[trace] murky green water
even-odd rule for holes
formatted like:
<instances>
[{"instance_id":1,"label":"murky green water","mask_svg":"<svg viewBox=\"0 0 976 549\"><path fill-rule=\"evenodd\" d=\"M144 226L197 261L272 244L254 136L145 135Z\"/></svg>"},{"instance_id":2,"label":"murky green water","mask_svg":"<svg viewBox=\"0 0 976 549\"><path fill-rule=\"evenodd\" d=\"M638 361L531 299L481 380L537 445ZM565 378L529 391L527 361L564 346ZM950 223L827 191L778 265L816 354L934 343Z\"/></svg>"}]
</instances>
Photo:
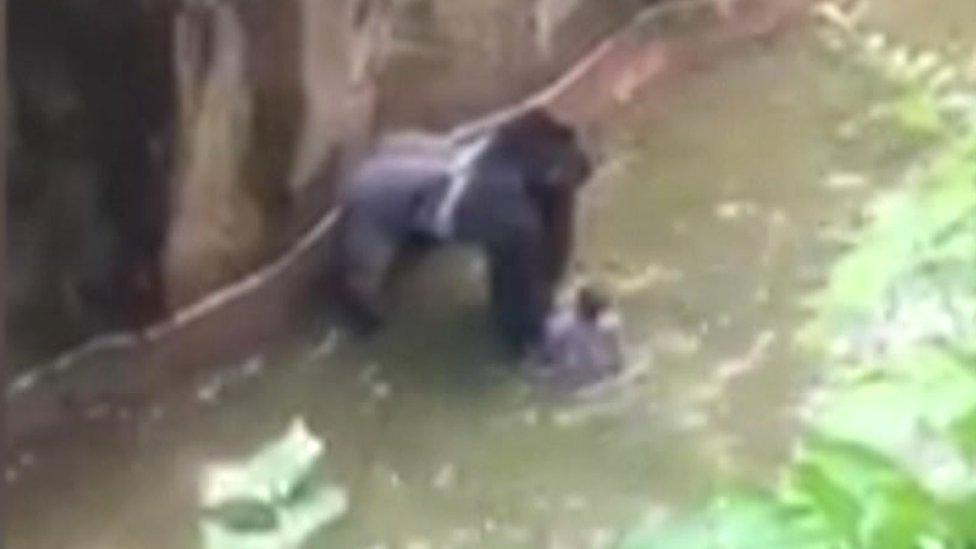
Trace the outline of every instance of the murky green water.
<instances>
[{"instance_id":1,"label":"murky green water","mask_svg":"<svg viewBox=\"0 0 976 549\"><path fill-rule=\"evenodd\" d=\"M796 302L820 275L831 251L817 235L822 224L849 216L864 190L830 190L822 183L835 170L883 169L875 146L836 138L836 127L869 102L858 79L825 56L811 36L801 32L771 49L758 49L669 93L640 101L609 118L600 130L608 157L587 197L580 235L581 266L591 276L630 280L621 298L632 353L638 362L653 354L650 373L623 387L585 400L540 393L510 374L491 349L476 261L461 252L435 257L407 286L395 323L376 341L364 346L345 343L323 358L311 359L312 344L286 359L269 358L261 374L208 400L188 399L145 429L138 447L106 446L100 437L84 437L57 455L39 453L23 478L12 483L9 537L12 547L194 547L196 474L203 463L248 451L284 430L291 416L300 415L329 442L330 462L351 495L351 514L309 545L313 547L587 547L606 545L616 529L652 509L664 514L693 502L729 474L768 480L786 454L795 429L792 409L807 380L804 361L789 349L790 334L801 317ZM958 22L976 20L970 0L955 0L930 15L918 39L953 36ZM918 13L895 2L877 20L892 27L914 26ZM765 353L749 354L762 341L769 343ZM976 43L972 29L959 37Z\"/></svg>"}]
</instances>

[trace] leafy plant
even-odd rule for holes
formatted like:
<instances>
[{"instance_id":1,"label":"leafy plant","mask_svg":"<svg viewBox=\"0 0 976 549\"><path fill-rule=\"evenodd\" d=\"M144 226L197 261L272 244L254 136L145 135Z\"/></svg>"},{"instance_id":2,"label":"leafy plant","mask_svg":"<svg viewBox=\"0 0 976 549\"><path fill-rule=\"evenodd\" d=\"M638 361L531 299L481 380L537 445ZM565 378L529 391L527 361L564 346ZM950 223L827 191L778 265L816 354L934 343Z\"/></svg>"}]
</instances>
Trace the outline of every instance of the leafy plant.
<instances>
[{"instance_id":1,"label":"leafy plant","mask_svg":"<svg viewBox=\"0 0 976 549\"><path fill-rule=\"evenodd\" d=\"M829 43L881 76L891 89L890 100L873 114L914 137L924 137L920 164L906 175L900 187L878 196L866 210L866 223L855 232L850 249L835 262L824 289L809 300L814 317L800 334L801 345L822 359L828 380L821 400L812 410L807 430L780 482L769 490L742 488L718 493L704 509L664 528L639 524L619 544L625 548L789 548L966 549L976 546L976 195L976 97L961 88L953 70L934 53L910 54L908 48L891 46L883 35L863 31L857 21L828 7Z\"/></svg>"}]
</instances>

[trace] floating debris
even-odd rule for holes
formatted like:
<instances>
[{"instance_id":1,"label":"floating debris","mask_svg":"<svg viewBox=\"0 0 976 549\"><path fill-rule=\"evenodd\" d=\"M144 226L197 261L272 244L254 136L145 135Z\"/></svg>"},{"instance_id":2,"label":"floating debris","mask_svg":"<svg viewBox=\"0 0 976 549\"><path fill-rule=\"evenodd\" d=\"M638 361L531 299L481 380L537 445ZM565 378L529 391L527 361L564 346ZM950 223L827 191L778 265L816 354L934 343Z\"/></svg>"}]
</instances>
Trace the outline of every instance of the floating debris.
<instances>
[{"instance_id":1,"label":"floating debris","mask_svg":"<svg viewBox=\"0 0 976 549\"><path fill-rule=\"evenodd\" d=\"M678 330L671 329L657 332L653 337L653 341L655 348L667 354L687 357L693 355L699 351L702 343L701 339L698 335Z\"/></svg>"},{"instance_id":2,"label":"floating debris","mask_svg":"<svg viewBox=\"0 0 976 549\"><path fill-rule=\"evenodd\" d=\"M334 353L340 342L341 338L339 329L335 328L331 328L324 337L306 356L306 360L310 362L316 362Z\"/></svg>"},{"instance_id":3,"label":"floating debris","mask_svg":"<svg viewBox=\"0 0 976 549\"><path fill-rule=\"evenodd\" d=\"M550 499L543 495L533 495L530 499L530 504L533 509L539 511L547 511L551 510L552 506Z\"/></svg>"},{"instance_id":4,"label":"floating debris","mask_svg":"<svg viewBox=\"0 0 976 549\"><path fill-rule=\"evenodd\" d=\"M381 368L379 364L374 362L371 362L364 367L359 376L360 383L364 384L370 384L379 375Z\"/></svg>"},{"instance_id":5,"label":"floating debris","mask_svg":"<svg viewBox=\"0 0 976 549\"><path fill-rule=\"evenodd\" d=\"M629 363L621 373L608 379L588 385L577 390L574 396L580 400L592 400L631 387L642 381L646 380L653 364L653 352L649 347L645 349L637 349Z\"/></svg>"},{"instance_id":6,"label":"floating debris","mask_svg":"<svg viewBox=\"0 0 976 549\"><path fill-rule=\"evenodd\" d=\"M161 405L157 404L153 404L149 409L148 418L151 421L157 421L162 419L165 415L165 409Z\"/></svg>"},{"instance_id":7,"label":"floating debris","mask_svg":"<svg viewBox=\"0 0 976 549\"><path fill-rule=\"evenodd\" d=\"M860 2L855 4L850 8L845 10L840 3L834 2L821 2L814 9L814 14L825 21L838 27L848 32L853 32L863 17L867 6L867 2ZM881 35L876 35L883 40L885 38ZM877 46L879 50L884 42Z\"/></svg>"},{"instance_id":8,"label":"floating debris","mask_svg":"<svg viewBox=\"0 0 976 549\"><path fill-rule=\"evenodd\" d=\"M390 485L394 488L401 488L404 484L402 478L399 473L393 470L390 470L388 476L388 481Z\"/></svg>"},{"instance_id":9,"label":"floating debris","mask_svg":"<svg viewBox=\"0 0 976 549\"><path fill-rule=\"evenodd\" d=\"M770 298L772 297L769 292L769 288L765 286L761 286L755 289L757 290L752 294L752 300L761 305L764 305L769 302Z\"/></svg>"},{"instance_id":10,"label":"floating debris","mask_svg":"<svg viewBox=\"0 0 976 549\"><path fill-rule=\"evenodd\" d=\"M449 534L449 543L461 546L465 545L474 544L480 541L482 537L480 532L478 530L470 528L456 528Z\"/></svg>"},{"instance_id":11,"label":"floating debris","mask_svg":"<svg viewBox=\"0 0 976 549\"><path fill-rule=\"evenodd\" d=\"M582 511L590 507L588 500L583 496L579 494L572 494L565 497L563 503L564 508L570 511Z\"/></svg>"},{"instance_id":12,"label":"floating debris","mask_svg":"<svg viewBox=\"0 0 976 549\"><path fill-rule=\"evenodd\" d=\"M100 402L90 406L85 409L85 418L91 420L97 420L107 418L111 410L110 404Z\"/></svg>"},{"instance_id":13,"label":"floating debris","mask_svg":"<svg viewBox=\"0 0 976 549\"><path fill-rule=\"evenodd\" d=\"M197 399L198 401L210 404L215 403L221 390L222 382L219 377L215 377L208 382L198 387L196 393Z\"/></svg>"},{"instance_id":14,"label":"floating debris","mask_svg":"<svg viewBox=\"0 0 976 549\"><path fill-rule=\"evenodd\" d=\"M765 330L757 335L750 348L744 356L726 360L720 363L715 370L715 378L721 382L726 383L732 380L756 369L764 360L769 348L776 341L776 333L771 330Z\"/></svg>"},{"instance_id":15,"label":"floating debris","mask_svg":"<svg viewBox=\"0 0 976 549\"><path fill-rule=\"evenodd\" d=\"M535 426L539 424L540 418L540 414L538 409L534 407L528 409L523 413L521 417L522 421L525 425L531 426Z\"/></svg>"},{"instance_id":16,"label":"floating debris","mask_svg":"<svg viewBox=\"0 0 976 549\"><path fill-rule=\"evenodd\" d=\"M826 179L824 184L827 188L835 190L848 190L862 188L868 185L868 180L866 176L860 173L848 172L836 172L829 175Z\"/></svg>"},{"instance_id":17,"label":"floating debris","mask_svg":"<svg viewBox=\"0 0 976 549\"><path fill-rule=\"evenodd\" d=\"M523 545L527 544L531 541L532 535L531 529L526 526L518 525L507 525L502 528L502 533L508 541L514 544Z\"/></svg>"},{"instance_id":18,"label":"floating debris","mask_svg":"<svg viewBox=\"0 0 976 549\"><path fill-rule=\"evenodd\" d=\"M18 376L10 383L8 394L16 394L27 390L35 386L40 377L39 371L31 371Z\"/></svg>"},{"instance_id":19,"label":"floating debris","mask_svg":"<svg viewBox=\"0 0 976 549\"><path fill-rule=\"evenodd\" d=\"M696 405L707 405L712 403L723 395L725 388L724 384L712 380L700 384L689 390L685 397L688 403Z\"/></svg>"},{"instance_id":20,"label":"floating debris","mask_svg":"<svg viewBox=\"0 0 976 549\"><path fill-rule=\"evenodd\" d=\"M638 397L637 391L631 391L613 399L609 399L593 402L587 402L554 412L552 418L553 424L559 428L568 428L575 427L601 417L622 415L626 410L631 409Z\"/></svg>"},{"instance_id":21,"label":"floating debris","mask_svg":"<svg viewBox=\"0 0 976 549\"><path fill-rule=\"evenodd\" d=\"M455 465L450 463L443 464L434 477L432 484L435 488L442 490L447 490L457 485L457 469Z\"/></svg>"},{"instance_id":22,"label":"floating debris","mask_svg":"<svg viewBox=\"0 0 976 549\"><path fill-rule=\"evenodd\" d=\"M430 549L434 546L430 540L419 538L413 538L415 539L408 540L405 544L405 549Z\"/></svg>"},{"instance_id":23,"label":"floating debris","mask_svg":"<svg viewBox=\"0 0 976 549\"><path fill-rule=\"evenodd\" d=\"M629 275L623 274L608 282L612 287L612 291L616 296L623 297L645 290L653 286L664 283L672 283L680 280L682 276L680 271L653 264L648 264L639 271Z\"/></svg>"},{"instance_id":24,"label":"floating debris","mask_svg":"<svg viewBox=\"0 0 976 549\"><path fill-rule=\"evenodd\" d=\"M215 403L220 395L228 386L256 376L264 369L265 360L262 355L254 355L239 365L225 368L217 372L207 381L199 386L196 391L198 401L209 404Z\"/></svg>"},{"instance_id":25,"label":"floating debris","mask_svg":"<svg viewBox=\"0 0 976 549\"><path fill-rule=\"evenodd\" d=\"M836 130L837 138L847 141L853 140L859 137L863 131L863 123L858 120L851 120L840 124Z\"/></svg>"},{"instance_id":26,"label":"floating debris","mask_svg":"<svg viewBox=\"0 0 976 549\"><path fill-rule=\"evenodd\" d=\"M377 400L387 400L392 394L392 385L388 382L377 382L371 386L371 396Z\"/></svg>"},{"instance_id":27,"label":"floating debris","mask_svg":"<svg viewBox=\"0 0 976 549\"><path fill-rule=\"evenodd\" d=\"M700 410L689 410L681 412L675 417L674 424L677 429L681 431L695 431L700 430L708 426L709 422L709 418L707 414Z\"/></svg>"},{"instance_id":28,"label":"floating debris","mask_svg":"<svg viewBox=\"0 0 976 549\"><path fill-rule=\"evenodd\" d=\"M589 535L589 547L596 549L608 548L614 545L616 534L614 530L607 528L596 528L591 531Z\"/></svg>"},{"instance_id":29,"label":"floating debris","mask_svg":"<svg viewBox=\"0 0 976 549\"><path fill-rule=\"evenodd\" d=\"M207 549L275 549L301 546L314 531L346 514L348 505L346 492L323 477L321 464L325 449L324 441L310 434L302 418L296 418L283 438L266 446L244 462L208 466L202 479L200 495L203 547Z\"/></svg>"},{"instance_id":30,"label":"floating debris","mask_svg":"<svg viewBox=\"0 0 976 549\"><path fill-rule=\"evenodd\" d=\"M759 207L756 203L748 201L729 201L720 204L715 207L715 216L722 220L733 220L745 216L753 216L758 213Z\"/></svg>"},{"instance_id":31,"label":"floating debris","mask_svg":"<svg viewBox=\"0 0 976 549\"><path fill-rule=\"evenodd\" d=\"M265 363L263 356L255 356L246 361L241 367L240 372L244 378L254 377L263 371Z\"/></svg>"},{"instance_id":32,"label":"floating debris","mask_svg":"<svg viewBox=\"0 0 976 549\"><path fill-rule=\"evenodd\" d=\"M21 467L31 467L36 463L36 459L34 454L30 451L26 451L20 454L18 461Z\"/></svg>"}]
</instances>

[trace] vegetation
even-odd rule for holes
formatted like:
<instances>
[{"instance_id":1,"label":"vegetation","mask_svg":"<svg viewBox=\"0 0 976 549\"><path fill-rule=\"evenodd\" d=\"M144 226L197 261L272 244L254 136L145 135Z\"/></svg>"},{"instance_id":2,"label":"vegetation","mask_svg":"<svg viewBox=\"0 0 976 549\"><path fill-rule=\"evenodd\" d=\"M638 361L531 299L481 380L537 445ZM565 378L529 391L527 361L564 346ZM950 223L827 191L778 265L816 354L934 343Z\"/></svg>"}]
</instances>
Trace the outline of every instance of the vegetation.
<instances>
[{"instance_id":1,"label":"vegetation","mask_svg":"<svg viewBox=\"0 0 976 549\"><path fill-rule=\"evenodd\" d=\"M692 515L662 528L649 524L634 527L621 542L623 548L749 548L838 547L942 549L976 547L976 192L976 98L956 69L934 52L911 53L908 47L893 46L884 35L864 31L860 23L835 9L826 8L825 42L847 62L857 63L878 76L887 100L868 117L900 132L914 144L916 160L899 184L875 197L865 209L864 223L854 229L845 249L831 269L825 287L809 300L813 315L797 339L823 368L824 385L816 389L804 409L808 426L780 480L770 488L738 487L725 490Z\"/></svg>"}]
</instances>

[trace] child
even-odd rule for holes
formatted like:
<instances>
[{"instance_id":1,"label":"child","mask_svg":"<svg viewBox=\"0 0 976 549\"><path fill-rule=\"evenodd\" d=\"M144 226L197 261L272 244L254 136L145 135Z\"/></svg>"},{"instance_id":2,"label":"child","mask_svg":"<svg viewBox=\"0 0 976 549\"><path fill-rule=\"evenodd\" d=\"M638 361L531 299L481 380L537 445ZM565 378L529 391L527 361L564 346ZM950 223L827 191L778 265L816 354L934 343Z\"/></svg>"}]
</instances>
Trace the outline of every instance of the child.
<instances>
[{"instance_id":1,"label":"child","mask_svg":"<svg viewBox=\"0 0 976 549\"><path fill-rule=\"evenodd\" d=\"M585 286L579 290L575 307L555 312L547 322L544 339L538 353L540 363L553 369L551 375L559 377L567 376L574 379L594 380L619 373L623 365L621 333L622 324L619 316L611 310L608 299L595 289Z\"/></svg>"}]
</instances>

